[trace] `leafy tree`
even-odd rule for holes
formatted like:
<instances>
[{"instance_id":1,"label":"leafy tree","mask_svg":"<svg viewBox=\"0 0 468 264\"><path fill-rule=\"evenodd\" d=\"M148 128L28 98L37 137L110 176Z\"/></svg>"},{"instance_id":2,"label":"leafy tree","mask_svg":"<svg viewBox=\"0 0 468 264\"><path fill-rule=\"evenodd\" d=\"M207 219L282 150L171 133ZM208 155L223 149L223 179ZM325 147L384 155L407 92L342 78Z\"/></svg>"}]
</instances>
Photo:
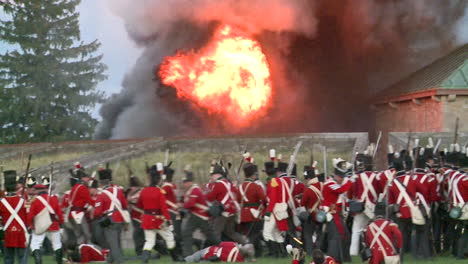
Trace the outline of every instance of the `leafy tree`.
<instances>
[{"instance_id":1,"label":"leafy tree","mask_svg":"<svg viewBox=\"0 0 468 264\"><path fill-rule=\"evenodd\" d=\"M0 56L0 143L10 143L75 140L91 137L97 122L91 115L91 110L104 99L104 94L96 90L97 84L106 78L105 73L106 67L101 61L103 55L96 54L100 46L98 39L86 44L81 40L79 26L79 14L75 9L82 0L15 0L14 4L3 4L4 15L0 17L0 41L6 42L1 44L8 45L9 50Z\"/></svg>"}]
</instances>

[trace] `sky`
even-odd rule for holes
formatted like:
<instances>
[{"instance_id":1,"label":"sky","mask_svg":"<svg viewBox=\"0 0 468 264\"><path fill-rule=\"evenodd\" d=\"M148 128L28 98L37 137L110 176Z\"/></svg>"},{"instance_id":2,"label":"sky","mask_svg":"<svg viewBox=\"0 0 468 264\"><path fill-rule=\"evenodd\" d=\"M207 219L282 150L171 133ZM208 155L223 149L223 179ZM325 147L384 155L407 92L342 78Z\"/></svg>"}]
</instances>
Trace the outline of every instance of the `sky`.
<instances>
[{"instance_id":1,"label":"sky","mask_svg":"<svg viewBox=\"0 0 468 264\"><path fill-rule=\"evenodd\" d=\"M102 82L97 86L98 90L103 91L108 96L114 93L118 93L121 88L121 83L124 76L133 66L140 53L140 49L128 38L122 20L110 12L106 5L106 1L100 0L83 0L78 9L80 16L80 27L82 40L87 43L97 39L102 43L100 51L103 55L103 61L108 67L107 76L108 74L108 80ZM92 112L93 117L100 119L99 112L100 104ZM4 53L9 47L0 41L0 54ZM5 17L0 7L0 19Z\"/></svg>"}]
</instances>

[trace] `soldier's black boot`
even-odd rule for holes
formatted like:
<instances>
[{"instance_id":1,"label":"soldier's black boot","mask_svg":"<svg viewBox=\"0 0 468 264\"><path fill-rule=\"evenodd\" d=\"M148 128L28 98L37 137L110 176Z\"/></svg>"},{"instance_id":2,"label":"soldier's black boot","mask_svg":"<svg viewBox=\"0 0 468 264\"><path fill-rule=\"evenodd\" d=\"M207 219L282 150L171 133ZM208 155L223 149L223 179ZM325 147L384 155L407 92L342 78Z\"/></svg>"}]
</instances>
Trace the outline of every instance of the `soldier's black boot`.
<instances>
[{"instance_id":1,"label":"soldier's black boot","mask_svg":"<svg viewBox=\"0 0 468 264\"><path fill-rule=\"evenodd\" d=\"M169 251L171 257L174 262L183 262L184 260L182 256L178 250L174 249L170 250Z\"/></svg>"},{"instance_id":2,"label":"soldier's black boot","mask_svg":"<svg viewBox=\"0 0 468 264\"><path fill-rule=\"evenodd\" d=\"M276 247L276 243L272 241L266 241L267 249L268 247L268 252L267 256L270 257L277 258L278 256L278 251Z\"/></svg>"},{"instance_id":3,"label":"soldier's black boot","mask_svg":"<svg viewBox=\"0 0 468 264\"><path fill-rule=\"evenodd\" d=\"M63 262L63 250L61 249L59 249L55 251L55 257L57 264L62 264Z\"/></svg>"},{"instance_id":4,"label":"soldier's black boot","mask_svg":"<svg viewBox=\"0 0 468 264\"><path fill-rule=\"evenodd\" d=\"M145 250L143 250L143 252L141 256L142 256L142 263L148 263L150 258L151 258L151 251Z\"/></svg>"},{"instance_id":5,"label":"soldier's black boot","mask_svg":"<svg viewBox=\"0 0 468 264\"><path fill-rule=\"evenodd\" d=\"M35 264L42 264L42 255L40 250L34 250L32 253L34 258Z\"/></svg>"},{"instance_id":6,"label":"soldier's black boot","mask_svg":"<svg viewBox=\"0 0 468 264\"><path fill-rule=\"evenodd\" d=\"M285 243L277 243L279 252L279 257L282 258L286 258L288 255L286 249Z\"/></svg>"}]
</instances>

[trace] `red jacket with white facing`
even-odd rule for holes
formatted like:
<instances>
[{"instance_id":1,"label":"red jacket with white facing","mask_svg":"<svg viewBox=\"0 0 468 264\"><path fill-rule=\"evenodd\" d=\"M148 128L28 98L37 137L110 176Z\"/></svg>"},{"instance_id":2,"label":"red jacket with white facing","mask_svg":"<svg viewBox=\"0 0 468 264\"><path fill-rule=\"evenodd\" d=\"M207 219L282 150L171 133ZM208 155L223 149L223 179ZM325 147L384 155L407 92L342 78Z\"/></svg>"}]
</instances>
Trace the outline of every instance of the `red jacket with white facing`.
<instances>
[{"instance_id":1,"label":"red jacket with white facing","mask_svg":"<svg viewBox=\"0 0 468 264\"><path fill-rule=\"evenodd\" d=\"M208 204L203 193L201 189L198 185L194 184L185 192L183 203L184 201L183 207L186 209L190 210L190 212L194 215L199 217L205 220L207 220L211 217L208 213Z\"/></svg>"},{"instance_id":2,"label":"red jacket with white facing","mask_svg":"<svg viewBox=\"0 0 468 264\"><path fill-rule=\"evenodd\" d=\"M358 177L353 184L352 190L352 199L366 201L367 198L371 202L375 204L379 193L384 192L381 189L381 185L378 179L378 174L371 171L365 171L358 174L357 173ZM367 193L364 192L367 187ZM369 186L368 181L370 184Z\"/></svg>"},{"instance_id":3,"label":"red jacket with white facing","mask_svg":"<svg viewBox=\"0 0 468 264\"><path fill-rule=\"evenodd\" d=\"M171 219L167 206L164 191L158 187L154 186L150 186L145 188L141 191L140 196L137 202L136 206L143 209L144 211L142 218L141 229L147 230L160 229L162 224L166 221L170 221Z\"/></svg>"},{"instance_id":4,"label":"red jacket with white facing","mask_svg":"<svg viewBox=\"0 0 468 264\"><path fill-rule=\"evenodd\" d=\"M322 191L323 198L322 207L328 207L331 213L333 214L341 211L343 206L345 206L345 203L340 197L341 194L345 193L352 188L352 182L348 178L344 178L342 184L338 184L335 180L331 179L325 182Z\"/></svg>"},{"instance_id":5,"label":"red jacket with white facing","mask_svg":"<svg viewBox=\"0 0 468 264\"><path fill-rule=\"evenodd\" d=\"M388 256L394 256L398 255L397 249L401 249L403 241L401 232L396 224L382 218L379 218L368 225L365 235L366 243L371 249L372 253L372 257L369 261L370 264L378 264L384 262L384 256L383 251ZM374 231L372 233L371 229ZM379 233L381 229L381 233ZM387 243L390 242L391 244Z\"/></svg>"},{"instance_id":6,"label":"red jacket with white facing","mask_svg":"<svg viewBox=\"0 0 468 264\"><path fill-rule=\"evenodd\" d=\"M287 192L287 182L280 180L280 178L273 178L268 182L267 189L267 194L269 201L266 212L271 214L271 217L274 217L273 210L277 203L287 203L289 199L289 196ZM289 230L288 222L288 218L281 220L277 220L275 216L275 218L277 225L279 231L285 231Z\"/></svg>"},{"instance_id":7,"label":"red jacket with white facing","mask_svg":"<svg viewBox=\"0 0 468 264\"><path fill-rule=\"evenodd\" d=\"M71 190L70 195L69 194L70 199L68 203L71 207L70 214L68 217L71 219L72 218L71 213L72 211L79 212L85 212L87 207L89 206L93 206L93 201L91 198L90 193L88 187L81 183L76 183Z\"/></svg>"},{"instance_id":8,"label":"red jacket with white facing","mask_svg":"<svg viewBox=\"0 0 468 264\"><path fill-rule=\"evenodd\" d=\"M94 245L90 244L83 244L79 246L80 262L81 263L85 263L102 261L106 261L107 255L111 252L107 249L101 249L98 247Z\"/></svg>"},{"instance_id":9,"label":"red jacket with white facing","mask_svg":"<svg viewBox=\"0 0 468 264\"><path fill-rule=\"evenodd\" d=\"M25 200L14 194L13 195L7 194L6 197L0 199L0 211L1 223L4 229L5 237L4 246L8 248L12 247L21 248L27 248L27 235L26 218L26 209L24 204ZM20 202L22 204L19 208L18 215L20 220L13 218L11 213L3 203L7 203L14 211ZM6 228L6 225L10 218L12 219L10 224Z\"/></svg>"},{"instance_id":10,"label":"red jacket with white facing","mask_svg":"<svg viewBox=\"0 0 468 264\"><path fill-rule=\"evenodd\" d=\"M397 186L397 184L401 184L401 185L408 195L413 202L416 192L415 182L411 179L411 175L408 175L404 172L398 172L396 177L390 185L389 190L389 195L388 199L390 204L399 204L399 213L396 215L400 218L404 219L411 218L410 208L405 200L401 194L400 196L400 190Z\"/></svg>"},{"instance_id":11,"label":"red jacket with white facing","mask_svg":"<svg viewBox=\"0 0 468 264\"><path fill-rule=\"evenodd\" d=\"M217 180L211 186L211 191L207 192L206 199L211 202L216 201L220 203L224 206L224 210L223 215L230 216L236 214L237 210L235 202L228 194L233 192L232 185L227 179L221 177Z\"/></svg>"},{"instance_id":12,"label":"red jacket with white facing","mask_svg":"<svg viewBox=\"0 0 468 264\"><path fill-rule=\"evenodd\" d=\"M122 214L117 209L115 205L111 208L113 204L111 198L104 192L107 191L120 202L122 210L127 210L127 201L121 188L114 185L110 185L103 188L103 190L98 194L95 205L94 215L94 219L104 216L112 212L111 218L112 216L112 222L117 223L123 223L124 221Z\"/></svg>"},{"instance_id":13,"label":"red jacket with white facing","mask_svg":"<svg viewBox=\"0 0 468 264\"><path fill-rule=\"evenodd\" d=\"M266 196L264 191L262 187L254 182L254 180L246 179L239 188L238 193L239 204L242 206L240 214L241 214L241 222L243 223L255 221L259 221L262 219L261 216L256 217L252 214L251 209L255 209L258 210L261 205L266 203Z\"/></svg>"},{"instance_id":14,"label":"red jacket with white facing","mask_svg":"<svg viewBox=\"0 0 468 264\"><path fill-rule=\"evenodd\" d=\"M217 256L221 262L243 262L244 260L235 242L221 242L219 245L215 246L210 246L207 251L203 257L204 260L208 260L213 256Z\"/></svg>"},{"instance_id":15,"label":"red jacket with white facing","mask_svg":"<svg viewBox=\"0 0 468 264\"><path fill-rule=\"evenodd\" d=\"M167 202L169 212L176 214L178 213L178 207L175 193L177 188L176 185L170 182L165 182L162 186L163 191L164 189L166 200L166 204Z\"/></svg>"},{"instance_id":16,"label":"red jacket with white facing","mask_svg":"<svg viewBox=\"0 0 468 264\"><path fill-rule=\"evenodd\" d=\"M334 258L329 256L325 256L325 262L321 263L316 263L312 261L311 260L310 264L339 264L339 262L337 262ZM293 260L291 264L298 264L300 263L299 260Z\"/></svg>"},{"instance_id":17,"label":"red jacket with white facing","mask_svg":"<svg viewBox=\"0 0 468 264\"><path fill-rule=\"evenodd\" d=\"M60 231L60 225L63 224L64 220L63 214L61 209L59 203L58 197L53 195L49 197L46 190L38 194L46 203L48 203L55 213L55 217L51 217L52 221L52 225L49 227L48 231ZM42 201L36 197L31 205L29 214L27 216L27 223L30 228L34 230L34 225L33 221L35 216L39 214L45 207Z\"/></svg>"},{"instance_id":18,"label":"red jacket with white facing","mask_svg":"<svg viewBox=\"0 0 468 264\"><path fill-rule=\"evenodd\" d=\"M315 219L316 211L316 209L320 206L321 202L322 185L321 181L320 183L316 177L315 179L309 180L307 184L307 188L305 188L303 196L301 202L301 206L304 206L307 210L307 211L311 213L313 218L311 219Z\"/></svg>"}]
</instances>

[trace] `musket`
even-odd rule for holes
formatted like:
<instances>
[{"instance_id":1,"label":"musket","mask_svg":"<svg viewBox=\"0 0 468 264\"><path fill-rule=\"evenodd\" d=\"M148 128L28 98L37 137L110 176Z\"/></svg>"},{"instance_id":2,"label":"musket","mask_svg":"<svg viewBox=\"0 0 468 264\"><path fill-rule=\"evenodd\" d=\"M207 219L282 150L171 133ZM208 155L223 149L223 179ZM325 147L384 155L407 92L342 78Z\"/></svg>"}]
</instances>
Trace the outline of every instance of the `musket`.
<instances>
[{"instance_id":1,"label":"musket","mask_svg":"<svg viewBox=\"0 0 468 264\"><path fill-rule=\"evenodd\" d=\"M458 140L458 136L459 122L459 117L456 118L455 128L454 135L454 139L453 144L456 144Z\"/></svg>"},{"instance_id":2,"label":"musket","mask_svg":"<svg viewBox=\"0 0 468 264\"><path fill-rule=\"evenodd\" d=\"M374 151L372 155L373 159L374 159L378 150L378 149L382 135L382 131L380 131L378 137L376 145Z\"/></svg>"},{"instance_id":3,"label":"musket","mask_svg":"<svg viewBox=\"0 0 468 264\"><path fill-rule=\"evenodd\" d=\"M51 191L53 179L53 170L54 170L53 166L53 162L51 162L50 167L50 175L48 195L48 200L51 194Z\"/></svg>"},{"instance_id":4,"label":"musket","mask_svg":"<svg viewBox=\"0 0 468 264\"><path fill-rule=\"evenodd\" d=\"M239 184L239 175L243 165L245 159L244 158L243 154L247 153L247 144L246 144L241 156L241 161L240 159L239 165L236 171L235 172L236 180Z\"/></svg>"},{"instance_id":5,"label":"musket","mask_svg":"<svg viewBox=\"0 0 468 264\"><path fill-rule=\"evenodd\" d=\"M30 164L31 164L32 154L29 154L28 159L27 168L26 166L25 176L23 182L23 186L22 190L21 197L24 197L24 193L26 188L26 184L27 178L29 174Z\"/></svg>"},{"instance_id":6,"label":"musket","mask_svg":"<svg viewBox=\"0 0 468 264\"><path fill-rule=\"evenodd\" d=\"M0 198L4 196L4 180L3 173L4 169L3 165L0 165Z\"/></svg>"},{"instance_id":7,"label":"musket","mask_svg":"<svg viewBox=\"0 0 468 264\"><path fill-rule=\"evenodd\" d=\"M150 168L147 160L145 160L145 172L148 173L149 173Z\"/></svg>"},{"instance_id":8,"label":"musket","mask_svg":"<svg viewBox=\"0 0 468 264\"><path fill-rule=\"evenodd\" d=\"M169 161L169 149L166 149L165 154L164 166L167 166Z\"/></svg>"},{"instance_id":9,"label":"musket","mask_svg":"<svg viewBox=\"0 0 468 264\"><path fill-rule=\"evenodd\" d=\"M297 157L299 151L303 143L301 139L296 145L294 149L293 155L291 156L287 169L287 176L290 176L294 167L294 164Z\"/></svg>"},{"instance_id":10,"label":"musket","mask_svg":"<svg viewBox=\"0 0 468 264\"><path fill-rule=\"evenodd\" d=\"M411 129L408 133L408 139L406 149L409 153L410 150L410 146L412 137L412 132Z\"/></svg>"},{"instance_id":11,"label":"musket","mask_svg":"<svg viewBox=\"0 0 468 264\"><path fill-rule=\"evenodd\" d=\"M323 151L322 149L323 155L323 159L324 169L325 177L328 177L327 159L327 150L326 146L323 146Z\"/></svg>"},{"instance_id":12,"label":"musket","mask_svg":"<svg viewBox=\"0 0 468 264\"><path fill-rule=\"evenodd\" d=\"M434 156L437 152L439 148L441 143L441 139L439 138L433 150L433 154Z\"/></svg>"}]
</instances>

